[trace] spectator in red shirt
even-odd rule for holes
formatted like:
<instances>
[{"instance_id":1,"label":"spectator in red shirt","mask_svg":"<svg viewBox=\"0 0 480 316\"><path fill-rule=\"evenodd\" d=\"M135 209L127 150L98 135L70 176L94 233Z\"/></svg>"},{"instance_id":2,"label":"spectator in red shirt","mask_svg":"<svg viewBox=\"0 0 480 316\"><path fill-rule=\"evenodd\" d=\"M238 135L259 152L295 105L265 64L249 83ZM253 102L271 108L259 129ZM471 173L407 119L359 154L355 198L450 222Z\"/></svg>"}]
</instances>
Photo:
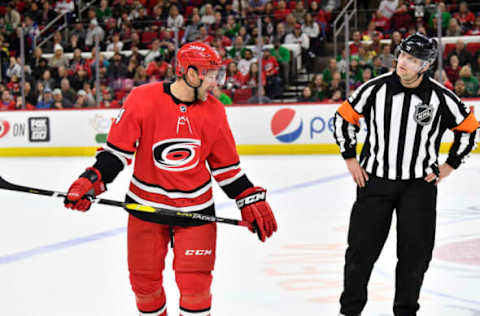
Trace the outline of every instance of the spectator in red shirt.
<instances>
[{"instance_id":1,"label":"spectator in red shirt","mask_svg":"<svg viewBox=\"0 0 480 316\"><path fill-rule=\"evenodd\" d=\"M244 85L250 88L255 88L258 86L259 68L258 64L259 63L255 62L250 65L250 67L249 71L247 74L244 79ZM261 78L261 84L264 88L266 84L266 77L264 72L262 72Z\"/></svg>"},{"instance_id":2,"label":"spectator in red shirt","mask_svg":"<svg viewBox=\"0 0 480 316\"><path fill-rule=\"evenodd\" d=\"M27 101L24 107L23 105L23 101L22 96L18 96L16 99L15 103L15 109L19 109L17 110L24 109L29 110L33 110L37 109L31 104Z\"/></svg>"},{"instance_id":3,"label":"spectator in red shirt","mask_svg":"<svg viewBox=\"0 0 480 316\"><path fill-rule=\"evenodd\" d=\"M263 53L263 57L262 62L263 70L265 73L267 77L272 76L278 75L279 73L279 65L275 57L272 56L270 51L268 48L264 48Z\"/></svg>"},{"instance_id":4,"label":"spectator in red shirt","mask_svg":"<svg viewBox=\"0 0 480 316\"><path fill-rule=\"evenodd\" d=\"M360 32L361 31L354 31L352 37L353 41L349 46L350 54L352 55L356 55L358 54L358 50L362 45L361 40L362 36Z\"/></svg>"},{"instance_id":5,"label":"spectator in red shirt","mask_svg":"<svg viewBox=\"0 0 480 316\"><path fill-rule=\"evenodd\" d=\"M462 1L459 6L459 12L455 13L453 16L458 22L462 27L465 31L466 30L470 29L473 25L475 20L475 16L469 9L466 1Z\"/></svg>"},{"instance_id":6,"label":"spectator in red shirt","mask_svg":"<svg viewBox=\"0 0 480 316\"><path fill-rule=\"evenodd\" d=\"M278 9L274 11L274 19L275 19L277 23L285 21L287 15L291 13L289 9L286 8L286 3L284 0L280 0L278 3Z\"/></svg>"},{"instance_id":7,"label":"spectator in red shirt","mask_svg":"<svg viewBox=\"0 0 480 316\"><path fill-rule=\"evenodd\" d=\"M163 80L164 76L168 67L168 65L164 60L163 54L155 57L153 61L148 64L147 70L147 74L150 78L151 80L152 78L158 81Z\"/></svg>"},{"instance_id":8,"label":"spectator in red shirt","mask_svg":"<svg viewBox=\"0 0 480 316\"><path fill-rule=\"evenodd\" d=\"M267 96L273 99L279 97L283 92L283 86L282 81L279 75L279 65L275 57L271 55L270 49L264 48L263 52L262 65L263 72L266 76L266 84L265 91Z\"/></svg>"},{"instance_id":9,"label":"spectator in red shirt","mask_svg":"<svg viewBox=\"0 0 480 316\"><path fill-rule=\"evenodd\" d=\"M440 69L435 72L434 79L436 80L439 82L440 82L447 88L452 91L454 90L454 87L452 82L448 79L447 75L443 69L440 73Z\"/></svg>"},{"instance_id":10,"label":"spectator in red shirt","mask_svg":"<svg viewBox=\"0 0 480 316\"><path fill-rule=\"evenodd\" d=\"M449 64L445 67L445 71L450 82L456 82L459 78L459 73L461 68L459 64L459 60L457 56L458 55L451 55L449 59Z\"/></svg>"},{"instance_id":11,"label":"spectator in red shirt","mask_svg":"<svg viewBox=\"0 0 480 316\"><path fill-rule=\"evenodd\" d=\"M108 93L103 93L103 99L99 106L101 108L120 108L121 106L119 102L115 100L112 100L112 96L111 94L107 92Z\"/></svg>"},{"instance_id":12,"label":"spectator in red shirt","mask_svg":"<svg viewBox=\"0 0 480 316\"><path fill-rule=\"evenodd\" d=\"M227 69L225 83L225 88L228 90L239 88L242 86L245 79L242 73L239 71L235 62L232 62L228 64Z\"/></svg>"},{"instance_id":13,"label":"spectator in red shirt","mask_svg":"<svg viewBox=\"0 0 480 316\"><path fill-rule=\"evenodd\" d=\"M209 35L207 31L207 29L205 25L202 25L199 29L199 33L197 41L203 42L204 43L210 45L213 40L213 36Z\"/></svg>"},{"instance_id":14,"label":"spectator in red shirt","mask_svg":"<svg viewBox=\"0 0 480 316\"><path fill-rule=\"evenodd\" d=\"M7 84L7 88L12 94L17 96L20 95L20 85L18 81L19 81L17 75L12 75L9 82Z\"/></svg>"},{"instance_id":15,"label":"spectator in red shirt","mask_svg":"<svg viewBox=\"0 0 480 316\"><path fill-rule=\"evenodd\" d=\"M215 40L219 40L221 44L221 47L227 47L232 45L232 41L226 36L223 34L223 30L220 28L218 29L217 29L215 33L215 37L216 38L212 39L212 43L214 39Z\"/></svg>"},{"instance_id":16,"label":"spectator in red shirt","mask_svg":"<svg viewBox=\"0 0 480 316\"><path fill-rule=\"evenodd\" d=\"M472 28L468 30L465 34L466 35L480 35L480 15L476 17Z\"/></svg>"},{"instance_id":17,"label":"spectator in red shirt","mask_svg":"<svg viewBox=\"0 0 480 316\"><path fill-rule=\"evenodd\" d=\"M406 5L404 4L397 9L395 13L392 17L390 21L391 23L391 29L399 31L403 33L407 32L408 29L410 25L414 22L412 17L408 12Z\"/></svg>"},{"instance_id":18,"label":"spectator in red shirt","mask_svg":"<svg viewBox=\"0 0 480 316\"><path fill-rule=\"evenodd\" d=\"M372 20L375 24L375 29L378 31L380 31L384 34L388 34L390 31L390 20L386 17L382 15L381 11L376 11L375 15L373 16Z\"/></svg>"},{"instance_id":19,"label":"spectator in red shirt","mask_svg":"<svg viewBox=\"0 0 480 316\"><path fill-rule=\"evenodd\" d=\"M9 90L5 90L2 92L2 96L0 104L0 111L7 111L14 110L15 108L15 102L13 99L12 95L11 95Z\"/></svg>"},{"instance_id":20,"label":"spectator in red shirt","mask_svg":"<svg viewBox=\"0 0 480 316\"><path fill-rule=\"evenodd\" d=\"M225 49L222 45L221 40L220 38L215 38L212 42L212 47L214 47L216 49L222 60L222 64L226 67L233 59L228 55Z\"/></svg>"}]
</instances>

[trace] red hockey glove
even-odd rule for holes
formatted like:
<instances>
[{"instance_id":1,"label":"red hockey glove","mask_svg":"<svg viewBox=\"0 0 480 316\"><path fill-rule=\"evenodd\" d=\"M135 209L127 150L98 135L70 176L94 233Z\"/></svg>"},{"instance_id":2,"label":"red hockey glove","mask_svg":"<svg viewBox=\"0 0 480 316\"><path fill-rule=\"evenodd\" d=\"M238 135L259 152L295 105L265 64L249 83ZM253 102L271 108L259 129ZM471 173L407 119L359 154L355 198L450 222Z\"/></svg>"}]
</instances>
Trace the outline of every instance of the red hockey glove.
<instances>
[{"instance_id":1,"label":"red hockey glove","mask_svg":"<svg viewBox=\"0 0 480 316\"><path fill-rule=\"evenodd\" d=\"M86 170L70 187L64 202L66 208L69 208L73 210L78 210L84 212L88 210L91 206L91 202L90 198L94 197L106 191L105 185L102 181L100 172L96 168L90 167L86 169Z\"/></svg>"},{"instance_id":2,"label":"red hockey glove","mask_svg":"<svg viewBox=\"0 0 480 316\"><path fill-rule=\"evenodd\" d=\"M254 227L249 229L253 232L257 232L259 239L263 242L277 230L277 224L272 211L269 205L266 201L266 190L261 187L252 187L247 189L235 198L237 205L241 210L243 220L248 222Z\"/></svg>"}]
</instances>

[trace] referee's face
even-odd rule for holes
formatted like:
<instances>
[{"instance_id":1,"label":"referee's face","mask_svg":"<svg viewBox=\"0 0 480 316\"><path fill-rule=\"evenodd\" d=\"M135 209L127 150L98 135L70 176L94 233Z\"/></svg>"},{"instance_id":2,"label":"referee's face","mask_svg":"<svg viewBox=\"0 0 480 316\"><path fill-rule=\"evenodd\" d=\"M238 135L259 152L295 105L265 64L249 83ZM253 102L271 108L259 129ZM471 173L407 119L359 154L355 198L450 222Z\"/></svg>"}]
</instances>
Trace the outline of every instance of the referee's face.
<instances>
[{"instance_id":1,"label":"referee's face","mask_svg":"<svg viewBox=\"0 0 480 316\"><path fill-rule=\"evenodd\" d=\"M409 82L412 78L416 78L419 72L427 69L428 68L422 69L424 61L409 54L403 51L401 51L399 55L397 64L396 71L399 77Z\"/></svg>"}]
</instances>

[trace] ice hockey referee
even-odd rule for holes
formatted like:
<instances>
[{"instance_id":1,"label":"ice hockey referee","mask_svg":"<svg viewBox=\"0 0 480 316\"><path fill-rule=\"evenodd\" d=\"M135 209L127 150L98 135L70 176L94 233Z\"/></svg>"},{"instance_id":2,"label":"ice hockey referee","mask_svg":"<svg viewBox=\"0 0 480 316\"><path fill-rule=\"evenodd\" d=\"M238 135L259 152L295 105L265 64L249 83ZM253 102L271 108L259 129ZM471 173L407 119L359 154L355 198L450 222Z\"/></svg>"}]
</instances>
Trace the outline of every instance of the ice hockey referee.
<instances>
[{"instance_id":1,"label":"ice hockey referee","mask_svg":"<svg viewBox=\"0 0 480 316\"><path fill-rule=\"evenodd\" d=\"M396 70L373 79L363 84L336 111L334 125L334 136L353 179L357 184L357 196L351 212L344 270L344 288L340 299L341 307L340 313L347 316L360 315L367 301L367 287L373 266L379 256L388 234L394 209L397 217L397 263L393 311L396 316L415 316L419 308L418 300L423 279L431 259L434 245L436 218L437 184L461 164L473 149L479 124L470 109L452 92L425 74L436 60L438 48L435 40L416 32L401 42L397 60ZM445 163L438 165L438 153L442 137L447 128L454 132L454 140ZM356 134L359 130L359 120L363 116L367 126L367 137L358 161L356 157Z\"/></svg>"}]
</instances>

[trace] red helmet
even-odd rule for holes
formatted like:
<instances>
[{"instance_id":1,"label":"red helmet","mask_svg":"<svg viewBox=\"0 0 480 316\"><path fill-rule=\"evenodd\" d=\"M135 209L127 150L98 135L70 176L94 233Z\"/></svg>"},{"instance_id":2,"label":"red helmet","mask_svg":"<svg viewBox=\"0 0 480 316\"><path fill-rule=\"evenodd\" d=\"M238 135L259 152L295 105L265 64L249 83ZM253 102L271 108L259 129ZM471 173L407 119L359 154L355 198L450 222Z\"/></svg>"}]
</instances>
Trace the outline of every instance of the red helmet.
<instances>
[{"instance_id":1,"label":"red helmet","mask_svg":"<svg viewBox=\"0 0 480 316\"><path fill-rule=\"evenodd\" d=\"M195 67L198 72L200 78L203 79L206 74L209 70L219 70L222 65L222 60L220 56L217 51L208 45L201 42L191 42L184 45L178 50L177 55L177 64L176 73L178 77L183 76L187 71L189 67Z\"/></svg>"}]
</instances>

